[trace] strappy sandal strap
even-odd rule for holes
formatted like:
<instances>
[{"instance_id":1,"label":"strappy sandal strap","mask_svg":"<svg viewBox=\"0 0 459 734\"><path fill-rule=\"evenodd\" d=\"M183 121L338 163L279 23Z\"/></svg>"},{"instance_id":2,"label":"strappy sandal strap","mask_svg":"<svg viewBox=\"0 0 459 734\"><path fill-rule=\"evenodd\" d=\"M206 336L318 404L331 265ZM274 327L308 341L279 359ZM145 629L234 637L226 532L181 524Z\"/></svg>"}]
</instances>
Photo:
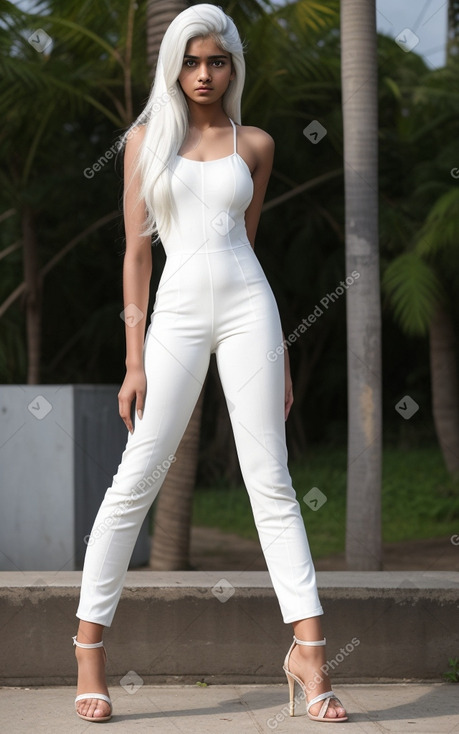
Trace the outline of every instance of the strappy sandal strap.
<instances>
[{"instance_id":1,"label":"strappy sandal strap","mask_svg":"<svg viewBox=\"0 0 459 734\"><path fill-rule=\"evenodd\" d=\"M321 701L325 701L318 715L320 718L322 714L322 709L325 707L324 715L328 707L331 699L335 697L333 691L329 691L324 693L320 694L307 703L307 711L309 712L310 707L317 703ZM328 698L328 701L324 700Z\"/></svg>"},{"instance_id":2,"label":"strappy sandal strap","mask_svg":"<svg viewBox=\"0 0 459 734\"><path fill-rule=\"evenodd\" d=\"M75 704L80 701L84 700L93 699L99 699L104 701L112 707L112 703L110 698L104 694L96 693L86 693L78 695L75 699Z\"/></svg>"},{"instance_id":3,"label":"strappy sandal strap","mask_svg":"<svg viewBox=\"0 0 459 734\"><path fill-rule=\"evenodd\" d=\"M73 639L73 644L78 647L88 649L93 649L97 648L104 647L104 642L102 641L95 643L82 643L78 641L77 640L77 636L75 636L71 638Z\"/></svg>"},{"instance_id":4,"label":"strappy sandal strap","mask_svg":"<svg viewBox=\"0 0 459 734\"><path fill-rule=\"evenodd\" d=\"M319 695L307 703L306 707L308 715L316 720L324 720L332 722L337 722L347 720L348 717L327 718L326 716L330 703L333 699L336 700L339 705L344 708L342 703L332 690ZM312 717L309 713L310 707L319 702L323 700L323 703L318 714Z\"/></svg>"},{"instance_id":5,"label":"strappy sandal strap","mask_svg":"<svg viewBox=\"0 0 459 734\"><path fill-rule=\"evenodd\" d=\"M315 641L305 641L298 639L294 634L293 638L295 643L299 645L308 646L325 646L326 644L326 638L321 639L323 640Z\"/></svg>"}]
</instances>

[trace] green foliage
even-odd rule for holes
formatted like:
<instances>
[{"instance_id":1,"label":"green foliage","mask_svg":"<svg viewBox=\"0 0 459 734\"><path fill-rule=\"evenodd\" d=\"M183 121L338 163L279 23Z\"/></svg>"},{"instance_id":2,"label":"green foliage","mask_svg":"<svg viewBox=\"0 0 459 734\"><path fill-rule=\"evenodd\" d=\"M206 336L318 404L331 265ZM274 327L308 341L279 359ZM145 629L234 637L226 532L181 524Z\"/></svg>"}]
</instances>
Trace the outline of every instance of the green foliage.
<instances>
[{"instance_id":1,"label":"green foliage","mask_svg":"<svg viewBox=\"0 0 459 734\"><path fill-rule=\"evenodd\" d=\"M121 262L124 247L120 207L122 162L111 160L89 180L83 174L115 143L122 129L144 106L150 86L146 57L146 3L119 0L101 5L87 0L37 0L21 5L1 0L0 49L0 211L15 210L15 215L1 223L0 250L21 240L20 206L26 201L34 207L41 266L45 265L79 234L110 212L120 212L119 219L84 237L43 280L43 382L121 382L124 369L124 334L121 319ZM247 80L243 101L243 122L267 129L276 141L274 168L266 198L268 203L294 191L294 195L263 213L255 249L276 294L285 333L292 331L345 276L343 220L344 210L340 59L339 2L300 1L282 4L253 0L221 3L238 25L246 45ZM452 193L445 220L439 216L423 230L429 211L456 186L448 171L459 164L459 146L456 131L459 102L457 92L458 63L451 63L446 70L430 71L417 53L403 54L391 38L378 37L382 272L388 267L384 337L399 344L400 350L387 349L385 357L386 392L392 396L414 381L421 392L428 393L428 366L424 344L404 339L392 318L411 334L424 333L435 298L444 297L459 321L455 300L457 261L454 248L441 239L445 224L448 242L453 244L457 225ZM346 416L345 297L327 310L290 350L299 423L304 425L304 439L294 436L299 456L307 440L326 440L343 431ZM22 382L26 373L22 298L18 298L0 318L0 382ZM24 280L20 249L1 260L0 303L4 302ZM26 39L39 26L53 38L52 52L39 54ZM328 133L318 145L311 145L302 131L312 120L319 120ZM438 245L434 252L425 253L420 232ZM154 278L159 279L161 255L156 250ZM399 259L404 254L420 256L422 263ZM134 9L132 39L129 34L129 12Z\"/></svg>"},{"instance_id":2,"label":"green foliage","mask_svg":"<svg viewBox=\"0 0 459 734\"><path fill-rule=\"evenodd\" d=\"M455 683L459 681L459 658L449 658L448 662L449 664L449 668L442 676L444 680Z\"/></svg>"},{"instance_id":3,"label":"green foliage","mask_svg":"<svg viewBox=\"0 0 459 734\"><path fill-rule=\"evenodd\" d=\"M382 277L382 288L387 295L395 316L404 332L409 335L418 335L422 336L426 334L436 305L442 296L442 290L441 283L433 270L420 258L416 254L409 252L399 256L387 265Z\"/></svg>"},{"instance_id":4,"label":"green foliage","mask_svg":"<svg viewBox=\"0 0 459 734\"><path fill-rule=\"evenodd\" d=\"M386 446L383 457L382 506L383 538L385 542L393 542L445 536L456 532L459 519L459 484L449 477L438 447L411 448L408 452L405 448ZM312 446L305 461L291 463L290 470L314 557L327 556L344 551L347 458L346 449ZM247 493L244 487L230 488L223 486L197 489L194 498L193 524L214 527L248 538L257 538ZM326 495L327 501L316 511L312 510L302 499L315 486Z\"/></svg>"},{"instance_id":5,"label":"green foliage","mask_svg":"<svg viewBox=\"0 0 459 734\"><path fill-rule=\"evenodd\" d=\"M0 247L7 249L12 243L21 241L21 210L25 203L33 206L41 267L45 267L71 242L80 236L79 242L43 279L43 334L42 381L47 382L119 382L122 376L124 344L123 324L118 315L122 309L121 278L122 231L118 223L106 225L99 231L93 226L109 213L119 211L120 179L113 156L88 178L85 174L108 151L113 150L118 135L132 118L131 100L136 107L149 84L145 52L145 3L136 8L133 34L128 36L128 16L132 1L123 0L107 5L102 13L93 3L50 0L45 3L29 3L27 13L5 1L0 34L0 112L3 121L0 133L0 198L2 211L10 208L15 214L1 225ZM0 382L23 382L26 372L23 316L19 299L0 318L0 336L3 348L0 360ZM0 303L6 300L23 279L23 265L19 251L3 259L0 286ZM36 27L44 29L52 39L51 53L38 53L27 40ZM138 51L131 60L128 47L130 42ZM93 233L80 237L90 227Z\"/></svg>"},{"instance_id":6,"label":"green foliage","mask_svg":"<svg viewBox=\"0 0 459 734\"><path fill-rule=\"evenodd\" d=\"M459 191L452 173L459 161L459 145L456 132L458 105L457 94L451 93L457 85L459 63L454 59L443 69L431 71L414 55L410 54L389 78L385 77L383 88L384 105L380 113L384 121L381 133L381 218L382 284L385 301L397 324L406 336L427 336L433 314L438 304L446 308L455 323L459 317L456 294L459 283L459 256L457 246L459 231ZM383 50L388 61L394 50L394 43Z\"/></svg>"},{"instance_id":7,"label":"green foliage","mask_svg":"<svg viewBox=\"0 0 459 734\"><path fill-rule=\"evenodd\" d=\"M443 254L443 262L451 264L457 257L457 245L459 241L459 188L455 187L448 190L437 198L429 212L417 239L416 250L420 256L433 259L435 255Z\"/></svg>"}]
</instances>

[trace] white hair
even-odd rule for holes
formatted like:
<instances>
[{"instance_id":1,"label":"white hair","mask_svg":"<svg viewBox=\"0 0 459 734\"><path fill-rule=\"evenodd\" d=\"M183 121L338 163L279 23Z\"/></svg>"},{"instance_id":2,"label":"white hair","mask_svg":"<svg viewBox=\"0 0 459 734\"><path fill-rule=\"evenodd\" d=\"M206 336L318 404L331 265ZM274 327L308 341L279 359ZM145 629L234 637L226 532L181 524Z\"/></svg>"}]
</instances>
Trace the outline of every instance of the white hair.
<instances>
[{"instance_id":1,"label":"white hair","mask_svg":"<svg viewBox=\"0 0 459 734\"><path fill-rule=\"evenodd\" d=\"M165 235L169 229L173 207L171 192L171 167L188 132L189 126L187 101L178 81L187 45L191 38L212 37L219 47L231 54L235 77L223 96L222 105L226 114L237 123L241 123L241 99L245 78L245 66L242 43L233 20L219 7L206 3L191 6L176 16L167 29L160 47L155 77L146 107L124 136L123 143L134 133L134 129L140 124L146 124L145 133L135 170L139 170L141 179L140 198L145 200L147 215L143 234Z\"/></svg>"}]
</instances>

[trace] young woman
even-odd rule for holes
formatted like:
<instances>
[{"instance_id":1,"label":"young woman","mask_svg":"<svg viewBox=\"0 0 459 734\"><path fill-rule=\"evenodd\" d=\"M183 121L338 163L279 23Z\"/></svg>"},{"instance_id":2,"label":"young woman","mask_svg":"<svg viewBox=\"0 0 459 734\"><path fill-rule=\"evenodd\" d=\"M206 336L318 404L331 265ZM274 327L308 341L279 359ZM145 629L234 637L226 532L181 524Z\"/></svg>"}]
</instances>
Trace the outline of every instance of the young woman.
<instances>
[{"instance_id":1,"label":"young woman","mask_svg":"<svg viewBox=\"0 0 459 734\"><path fill-rule=\"evenodd\" d=\"M211 353L215 354L233 428L242 473L249 495L260 540L285 624L292 623L295 637L284 663L293 715L295 681L303 688L309 717L329 722L347 721L345 710L330 689L328 677L320 671L326 660L320 617L322 611L304 525L288 471L284 423L293 401L288 359L272 361L266 356L284 341L276 302L252 248L273 160L273 139L259 128L240 126L240 103L245 73L242 45L234 23L219 7L200 3L180 13L170 25L162 41L155 80L145 111L126 134L124 207L126 238L124 281L127 350L126 375L119 394L119 409L129 433L122 461L96 517L87 548L78 610L79 626L75 641L79 672L76 705L78 715L86 720L101 722L111 718L112 708L105 680L105 653L102 640L103 628L111 625L139 529L167 473L156 468L169 466L189 420L205 379ZM152 262L151 235L159 235L167 256L146 338L145 330ZM134 426L130 418L133 400L136 411Z\"/></svg>"}]
</instances>

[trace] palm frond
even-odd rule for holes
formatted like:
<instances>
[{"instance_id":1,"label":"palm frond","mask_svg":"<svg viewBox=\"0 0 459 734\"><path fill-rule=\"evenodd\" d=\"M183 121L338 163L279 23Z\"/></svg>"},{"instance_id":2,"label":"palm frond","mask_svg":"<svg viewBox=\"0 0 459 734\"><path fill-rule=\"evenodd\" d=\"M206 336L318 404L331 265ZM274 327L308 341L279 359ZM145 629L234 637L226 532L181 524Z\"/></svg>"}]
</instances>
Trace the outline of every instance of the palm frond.
<instances>
[{"instance_id":1,"label":"palm frond","mask_svg":"<svg viewBox=\"0 0 459 734\"><path fill-rule=\"evenodd\" d=\"M439 198L438 198L432 207L417 239L415 247L416 251L420 256L427 257L432 257L438 254L442 251L449 250L456 258L457 248L457 244L459 240L459 188L451 188Z\"/></svg>"},{"instance_id":2,"label":"palm frond","mask_svg":"<svg viewBox=\"0 0 459 734\"><path fill-rule=\"evenodd\" d=\"M391 262L386 268L382 278L382 290L386 295L391 306L396 320L406 335L422 336L426 334L436 306L444 297L443 289L440 281L432 267L414 253L404 253Z\"/></svg>"}]
</instances>

